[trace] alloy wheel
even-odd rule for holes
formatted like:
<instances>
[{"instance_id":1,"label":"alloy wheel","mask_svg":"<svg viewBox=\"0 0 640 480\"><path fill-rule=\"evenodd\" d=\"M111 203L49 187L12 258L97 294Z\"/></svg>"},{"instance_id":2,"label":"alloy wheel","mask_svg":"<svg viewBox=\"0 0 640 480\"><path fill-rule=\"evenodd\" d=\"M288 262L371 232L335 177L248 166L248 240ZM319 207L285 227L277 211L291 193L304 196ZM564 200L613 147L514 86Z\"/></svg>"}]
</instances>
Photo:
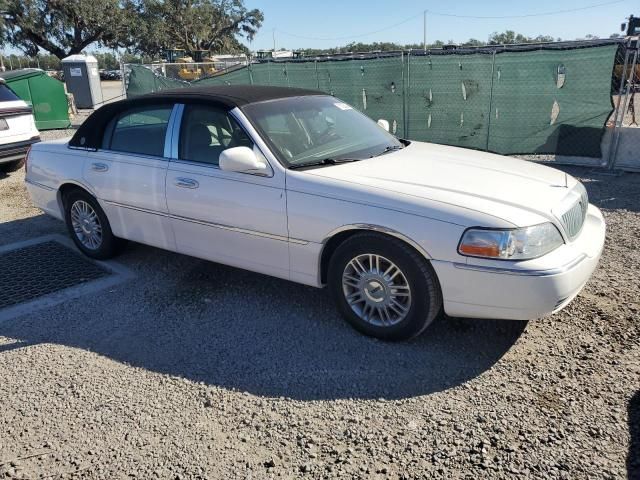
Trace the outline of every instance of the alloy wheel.
<instances>
[{"instance_id":1,"label":"alloy wheel","mask_svg":"<svg viewBox=\"0 0 640 480\"><path fill-rule=\"evenodd\" d=\"M411 307L411 288L405 275L399 267L388 259L380 255L368 253L356 256L347 263L342 276L342 288L344 296L351 309L363 320L375 326L388 327L401 322L407 315Z\"/></svg>"},{"instance_id":2,"label":"alloy wheel","mask_svg":"<svg viewBox=\"0 0 640 480\"><path fill-rule=\"evenodd\" d=\"M103 239L102 228L99 217L93 207L87 202L83 200L78 200L73 203L70 210L71 222L74 233L83 246L91 250L97 250L102 244Z\"/></svg>"}]
</instances>

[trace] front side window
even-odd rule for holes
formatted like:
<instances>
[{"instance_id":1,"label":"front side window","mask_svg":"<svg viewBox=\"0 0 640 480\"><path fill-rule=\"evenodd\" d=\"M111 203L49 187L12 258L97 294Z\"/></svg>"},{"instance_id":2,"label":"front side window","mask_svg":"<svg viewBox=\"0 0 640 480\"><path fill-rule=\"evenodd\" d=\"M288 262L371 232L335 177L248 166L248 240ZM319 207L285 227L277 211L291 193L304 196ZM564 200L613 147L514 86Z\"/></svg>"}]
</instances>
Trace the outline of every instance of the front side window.
<instances>
[{"instance_id":1,"label":"front side window","mask_svg":"<svg viewBox=\"0 0 640 480\"><path fill-rule=\"evenodd\" d=\"M179 145L179 159L218 166L219 162L219 156L225 149L242 146L253 148L253 143L242 128L238 124L226 111L214 107L193 105L187 105L183 114Z\"/></svg>"},{"instance_id":2,"label":"front side window","mask_svg":"<svg viewBox=\"0 0 640 480\"><path fill-rule=\"evenodd\" d=\"M402 144L393 136L380 127L372 120L335 97L319 95L287 98L251 104L243 107L243 111L282 161L290 168L315 164L324 160L363 159L379 155L390 150L402 148Z\"/></svg>"},{"instance_id":3,"label":"front side window","mask_svg":"<svg viewBox=\"0 0 640 480\"><path fill-rule=\"evenodd\" d=\"M156 156L164 156L165 136L173 105L166 106L156 106L140 107L121 113L109 126L106 131L103 147L115 151Z\"/></svg>"}]
</instances>

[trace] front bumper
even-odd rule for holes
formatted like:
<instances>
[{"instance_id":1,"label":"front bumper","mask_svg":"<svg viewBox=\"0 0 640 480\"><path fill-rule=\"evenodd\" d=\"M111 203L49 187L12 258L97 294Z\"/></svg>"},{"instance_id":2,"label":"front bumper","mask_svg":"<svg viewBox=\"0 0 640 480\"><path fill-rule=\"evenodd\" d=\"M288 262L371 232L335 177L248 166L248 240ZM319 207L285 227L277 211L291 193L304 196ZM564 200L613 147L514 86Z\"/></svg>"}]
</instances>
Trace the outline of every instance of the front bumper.
<instances>
[{"instance_id":1,"label":"front bumper","mask_svg":"<svg viewBox=\"0 0 640 480\"><path fill-rule=\"evenodd\" d=\"M30 146L40 141L40 137L38 135L27 140L1 145L0 143L0 163L6 163L15 161L24 158Z\"/></svg>"},{"instance_id":2,"label":"front bumper","mask_svg":"<svg viewBox=\"0 0 640 480\"><path fill-rule=\"evenodd\" d=\"M461 317L528 320L561 310L580 292L596 268L605 241L605 223L601 213L595 206L590 204L582 231L575 240L538 259L519 262L471 259L464 263L433 261L432 265L436 271L442 288L445 312L450 316Z\"/></svg>"}]
</instances>

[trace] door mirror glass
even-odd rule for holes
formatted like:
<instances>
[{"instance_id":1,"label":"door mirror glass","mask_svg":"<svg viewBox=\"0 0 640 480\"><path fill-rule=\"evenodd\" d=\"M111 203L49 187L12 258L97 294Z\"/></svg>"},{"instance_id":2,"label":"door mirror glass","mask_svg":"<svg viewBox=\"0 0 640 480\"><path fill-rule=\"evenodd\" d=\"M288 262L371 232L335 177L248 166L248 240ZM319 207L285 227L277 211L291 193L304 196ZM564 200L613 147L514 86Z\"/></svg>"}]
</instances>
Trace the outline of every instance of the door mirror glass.
<instances>
[{"instance_id":1,"label":"door mirror glass","mask_svg":"<svg viewBox=\"0 0 640 480\"><path fill-rule=\"evenodd\" d=\"M219 165L222 170L227 171L243 173L248 173L262 175L269 175L269 170L267 164L258 157L251 148L240 146L226 149L220 153L219 160Z\"/></svg>"},{"instance_id":2,"label":"door mirror glass","mask_svg":"<svg viewBox=\"0 0 640 480\"><path fill-rule=\"evenodd\" d=\"M390 125L388 121L384 119L379 119L377 122L378 125L388 132L390 131Z\"/></svg>"}]
</instances>

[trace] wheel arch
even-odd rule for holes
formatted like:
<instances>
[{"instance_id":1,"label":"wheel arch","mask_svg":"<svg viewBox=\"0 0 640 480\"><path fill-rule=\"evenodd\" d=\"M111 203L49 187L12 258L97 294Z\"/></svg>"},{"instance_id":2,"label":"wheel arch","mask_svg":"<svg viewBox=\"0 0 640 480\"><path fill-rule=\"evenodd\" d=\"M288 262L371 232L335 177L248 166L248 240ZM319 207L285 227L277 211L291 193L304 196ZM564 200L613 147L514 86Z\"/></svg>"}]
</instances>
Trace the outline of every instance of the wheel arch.
<instances>
[{"instance_id":1,"label":"wheel arch","mask_svg":"<svg viewBox=\"0 0 640 480\"><path fill-rule=\"evenodd\" d=\"M323 240L320 253L319 266L319 285L325 285L326 283L329 263L332 256L335 251L344 241L353 236L360 233L370 233L372 232L400 240L406 244L427 260L432 260L431 255L421 246L415 241L403 234L392 229L378 225L368 224L354 224L350 225L345 225L334 230Z\"/></svg>"},{"instance_id":2,"label":"wheel arch","mask_svg":"<svg viewBox=\"0 0 640 480\"><path fill-rule=\"evenodd\" d=\"M71 180L69 180L61 183L57 191L57 200L59 208L63 218L64 218L65 213L64 197L74 190L80 190L85 192L97 199L96 195L92 190L82 183Z\"/></svg>"}]
</instances>

